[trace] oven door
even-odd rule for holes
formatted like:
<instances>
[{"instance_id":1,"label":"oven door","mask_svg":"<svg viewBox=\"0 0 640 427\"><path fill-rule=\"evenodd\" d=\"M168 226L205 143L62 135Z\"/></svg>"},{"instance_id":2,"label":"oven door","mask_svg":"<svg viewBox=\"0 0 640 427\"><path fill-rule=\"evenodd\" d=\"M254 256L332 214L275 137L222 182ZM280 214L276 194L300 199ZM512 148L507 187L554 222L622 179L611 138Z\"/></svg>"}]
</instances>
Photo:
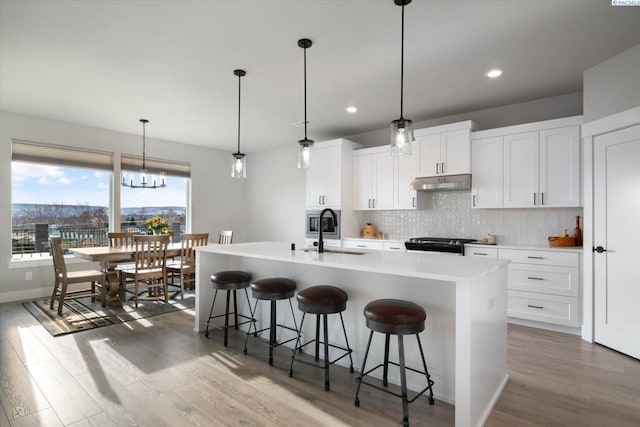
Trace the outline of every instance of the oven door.
<instances>
[{"instance_id":1,"label":"oven door","mask_svg":"<svg viewBox=\"0 0 640 427\"><path fill-rule=\"evenodd\" d=\"M323 239L340 239L340 211L336 211L337 222L334 222L333 217L329 214L325 214L322 220ZM308 238L318 238L320 226L319 215L320 217L320 211L314 211L306 211L306 227L305 236Z\"/></svg>"}]
</instances>

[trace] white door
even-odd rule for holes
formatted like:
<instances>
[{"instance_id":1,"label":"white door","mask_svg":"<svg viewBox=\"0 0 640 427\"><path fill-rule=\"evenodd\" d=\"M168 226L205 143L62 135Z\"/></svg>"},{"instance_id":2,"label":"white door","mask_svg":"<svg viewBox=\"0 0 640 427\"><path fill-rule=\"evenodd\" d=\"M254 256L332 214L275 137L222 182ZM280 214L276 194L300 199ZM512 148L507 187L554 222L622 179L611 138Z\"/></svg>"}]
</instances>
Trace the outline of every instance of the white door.
<instances>
[{"instance_id":1,"label":"white door","mask_svg":"<svg viewBox=\"0 0 640 427\"><path fill-rule=\"evenodd\" d=\"M561 207L580 206L580 130L578 126L565 127L541 131L539 137L539 205L546 207Z\"/></svg>"},{"instance_id":2,"label":"white door","mask_svg":"<svg viewBox=\"0 0 640 427\"><path fill-rule=\"evenodd\" d=\"M353 156L353 204L355 210L367 210L372 208L373 168L373 156L369 154L363 155Z\"/></svg>"},{"instance_id":3,"label":"white door","mask_svg":"<svg viewBox=\"0 0 640 427\"><path fill-rule=\"evenodd\" d=\"M451 175L469 173L471 172L471 160L470 129L452 131L441 134L441 162L439 170L440 174Z\"/></svg>"},{"instance_id":4,"label":"white door","mask_svg":"<svg viewBox=\"0 0 640 427\"><path fill-rule=\"evenodd\" d=\"M434 176L440 174L441 152L441 134L433 134L416 138L416 144L414 144L414 148L418 147L419 152L418 177Z\"/></svg>"},{"instance_id":5,"label":"white door","mask_svg":"<svg viewBox=\"0 0 640 427\"><path fill-rule=\"evenodd\" d=\"M399 156L395 157L394 171L395 177L394 187L395 192L394 209L415 209L417 205L416 190L411 189L411 183L417 175L417 154L410 156Z\"/></svg>"},{"instance_id":6,"label":"white door","mask_svg":"<svg viewBox=\"0 0 640 427\"><path fill-rule=\"evenodd\" d=\"M472 207L477 208L503 208L503 137L499 136L496 137L473 140L472 145Z\"/></svg>"},{"instance_id":7,"label":"white door","mask_svg":"<svg viewBox=\"0 0 640 427\"><path fill-rule=\"evenodd\" d=\"M538 159L538 132L524 133L504 136L504 190L503 195L505 208L530 208L539 206L538 181L538 172L539 168Z\"/></svg>"},{"instance_id":8,"label":"white door","mask_svg":"<svg viewBox=\"0 0 640 427\"><path fill-rule=\"evenodd\" d=\"M594 252L595 341L636 358L640 359L640 282L638 276L638 260L637 243L640 239L640 124L632 127L594 137L594 247L599 252Z\"/></svg>"},{"instance_id":9,"label":"white door","mask_svg":"<svg viewBox=\"0 0 640 427\"><path fill-rule=\"evenodd\" d=\"M372 208L382 210L388 210L393 208L394 185L393 166L393 158L390 153L386 152L373 155L374 165L374 176L373 185L374 183L373 194L374 196Z\"/></svg>"}]
</instances>

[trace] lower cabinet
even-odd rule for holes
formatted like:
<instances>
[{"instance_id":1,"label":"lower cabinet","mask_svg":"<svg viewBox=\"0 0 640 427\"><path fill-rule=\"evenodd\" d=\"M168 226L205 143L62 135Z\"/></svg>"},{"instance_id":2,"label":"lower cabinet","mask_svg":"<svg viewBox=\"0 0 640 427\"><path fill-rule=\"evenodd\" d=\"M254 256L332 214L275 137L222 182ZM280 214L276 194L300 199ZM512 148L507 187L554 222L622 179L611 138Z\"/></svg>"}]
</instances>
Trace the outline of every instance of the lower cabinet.
<instances>
[{"instance_id":1,"label":"lower cabinet","mask_svg":"<svg viewBox=\"0 0 640 427\"><path fill-rule=\"evenodd\" d=\"M559 251L528 249L512 249L489 247L478 245L465 245L465 256L506 259L511 260L508 269L508 314L510 318L522 319L570 327L577 327L581 326L580 315L580 252L568 250Z\"/></svg>"},{"instance_id":2,"label":"lower cabinet","mask_svg":"<svg viewBox=\"0 0 640 427\"><path fill-rule=\"evenodd\" d=\"M373 250L396 251L401 251L405 252L406 250L404 243L404 241L382 240L352 238L348 238L343 240L342 245L344 248L363 249Z\"/></svg>"}]
</instances>

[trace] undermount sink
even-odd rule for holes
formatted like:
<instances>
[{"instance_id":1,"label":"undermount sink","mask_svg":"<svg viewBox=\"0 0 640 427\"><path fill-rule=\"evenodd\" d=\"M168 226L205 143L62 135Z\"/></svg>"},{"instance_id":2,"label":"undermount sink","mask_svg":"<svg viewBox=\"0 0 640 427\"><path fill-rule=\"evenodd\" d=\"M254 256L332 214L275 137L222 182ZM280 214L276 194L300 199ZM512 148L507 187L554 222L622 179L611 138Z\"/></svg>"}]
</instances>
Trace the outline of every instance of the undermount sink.
<instances>
[{"instance_id":1,"label":"undermount sink","mask_svg":"<svg viewBox=\"0 0 640 427\"><path fill-rule=\"evenodd\" d=\"M365 253L366 252L362 252L346 250L330 248L326 248L325 247L324 252L329 253L336 253L354 255L364 255ZM305 252L317 252L317 248L307 248L302 250Z\"/></svg>"}]
</instances>

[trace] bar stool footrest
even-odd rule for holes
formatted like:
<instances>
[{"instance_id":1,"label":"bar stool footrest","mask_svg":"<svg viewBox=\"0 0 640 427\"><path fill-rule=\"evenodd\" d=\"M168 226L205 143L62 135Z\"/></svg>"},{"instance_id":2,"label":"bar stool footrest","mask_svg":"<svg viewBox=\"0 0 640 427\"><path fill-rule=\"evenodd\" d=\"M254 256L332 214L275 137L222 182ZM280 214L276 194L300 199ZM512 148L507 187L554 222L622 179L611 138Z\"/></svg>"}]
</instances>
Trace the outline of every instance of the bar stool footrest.
<instances>
[{"instance_id":1,"label":"bar stool footrest","mask_svg":"<svg viewBox=\"0 0 640 427\"><path fill-rule=\"evenodd\" d=\"M362 377L356 378L356 382L369 386L399 398L403 397L402 395L394 392L384 387L364 381L364 377L374 371L385 366L381 363L365 372ZM431 388L435 383L431 378L431 376L422 371L412 368L405 366L405 369L420 374L427 376L428 380L428 385L421 391L416 393L414 397L409 399L407 395L407 403L412 403L413 402ZM390 361L388 363L399 367L400 364ZM429 397L430 404L432 405L433 397Z\"/></svg>"},{"instance_id":2,"label":"bar stool footrest","mask_svg":"<svg viewBox=\"0 0 640 427\"><path fill-rule=\"evenodd\" d=\"M324 365L318 365L314 363L299 359L295 358L295 354L302 351L306 345L317 342L313 339L309 341L292 350L296 352L293 355L294 360L300 362L307 364L311 366L315 366L320 368L324 368ZM329 347L344 351L345 353L338 357L332 361L329 361L329 365L335 364L336 362L349 355L354 351L352 349L329 343L328 345ZM319 345L324 345L324 341L319 341Z\"/></svg>"}]
</instances>

